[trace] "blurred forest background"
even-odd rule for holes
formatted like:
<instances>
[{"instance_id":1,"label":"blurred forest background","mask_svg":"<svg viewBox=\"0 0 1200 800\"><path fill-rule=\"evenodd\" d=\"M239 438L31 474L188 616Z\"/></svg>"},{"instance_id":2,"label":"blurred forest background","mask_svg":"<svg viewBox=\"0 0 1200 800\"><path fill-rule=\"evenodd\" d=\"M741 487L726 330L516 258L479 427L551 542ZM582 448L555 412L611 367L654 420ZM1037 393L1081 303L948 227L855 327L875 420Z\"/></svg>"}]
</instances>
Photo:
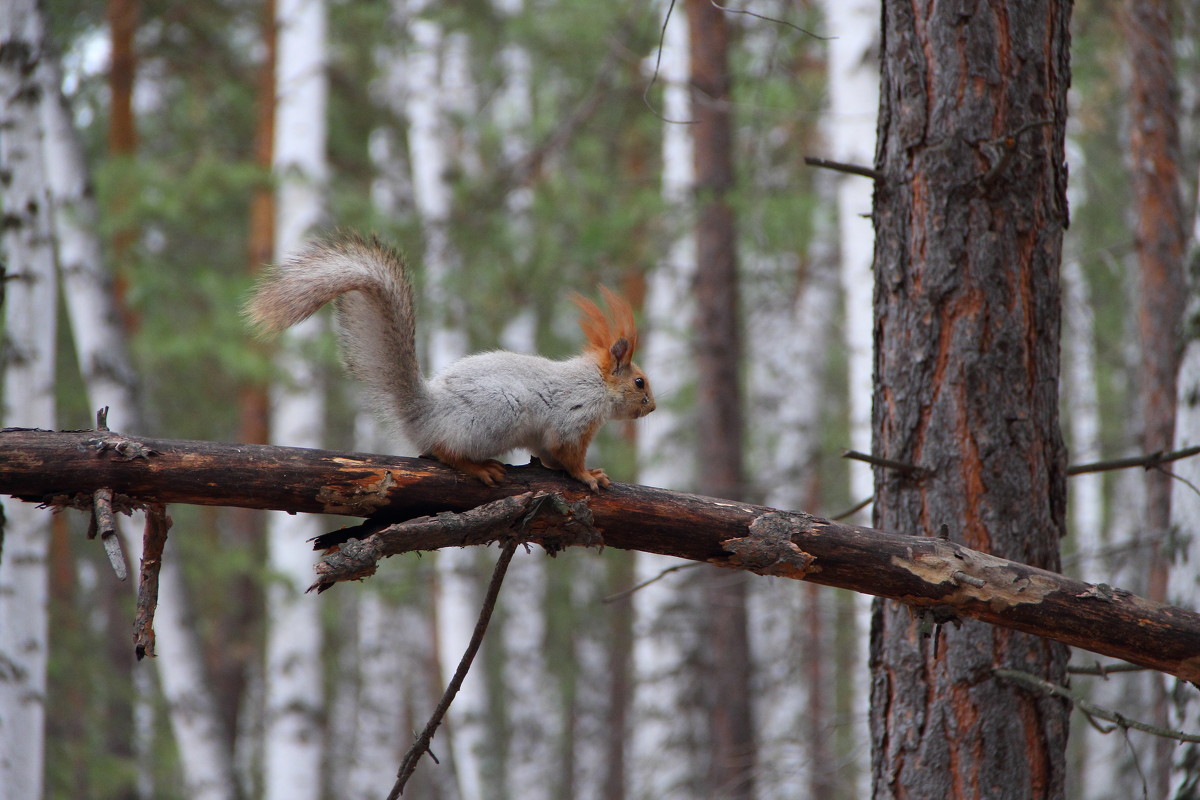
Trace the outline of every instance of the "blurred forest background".
<instances>
[{"instance_id":1,"label":"blurred forest background","mask_svg":"<svg viewBox=\"0 0 1200 800\"><path fill-rule=\"evenodd\" d=\"M43 12L85 185L56 221L91 239L97 268L111 275L127 356L98 367L84 346L67 274L57 342L55 410L49 418L1 418L6 425L86 429L106 404L114 431L171 438L271 442L399 454L404 446L362 412L320 320L277 346L254 341L238 312L257 271L313 232L372 231L406 251L419 279L427 371L464 352L499 347L566 357L580 345L568 292L619 286L643 312L642 364L658 392L659 410L641 423L607 425L589 458L616 479L694 491L697 471L696 382L688 348L695 255L687 13L662 2L243 0L45 0ZM318 596L301 594L312 573L303 539L344 523L175 506L160 609L158 658L134 664L129 632L134 595L115 579L80 514L55 515L49 543L49 644L44 736L45 798L382 798L414 730L422 727L469 635L495 550L390 559L375 579ZM880 11L872 2L763 2L726 10L741 330L744 431L741 499L831 516L857 507L872 494L870 469L840 457L844 449L870 450L870 179L804 165L806 155L873 165ZM676 570L633 594L625 591L682 561L610 550L518 555L481 655L433 748L442 763L422 762L409 795L449 800L724 797L707 782L709 674L720 659L702 634L715 597L700 570ZM1074 9L1068 150L1072 218L1064 246L1063 426L1073 463L1142 453L1136 290L1128 151L1129 52L1117 1L1079 0ZM754 718L753 791L756 798L855 798L869 795L865 627L869 599L790 580L728 574L744 607L749 659L742 676ZM1143 524L1144 473L1138 470L1073 477L1065 572L1145 593L1150 558L1186 549L1187 539ZM1070 797L1137 798L1159 781L1195 779L1175 748L1133 731L1101 732L1076 712L1071 733ZM1200 155L1200 6L1177 3L1169 55L1178 72L1183 213L1193 220ZM1133 718L1162 719L1170 688L1160 675L1075 676L1097 702ZM1176 505L1197 502L1196 487L1175 483ZM852 519L869 525L869 505Z\"/></svg>"}]
</instances>

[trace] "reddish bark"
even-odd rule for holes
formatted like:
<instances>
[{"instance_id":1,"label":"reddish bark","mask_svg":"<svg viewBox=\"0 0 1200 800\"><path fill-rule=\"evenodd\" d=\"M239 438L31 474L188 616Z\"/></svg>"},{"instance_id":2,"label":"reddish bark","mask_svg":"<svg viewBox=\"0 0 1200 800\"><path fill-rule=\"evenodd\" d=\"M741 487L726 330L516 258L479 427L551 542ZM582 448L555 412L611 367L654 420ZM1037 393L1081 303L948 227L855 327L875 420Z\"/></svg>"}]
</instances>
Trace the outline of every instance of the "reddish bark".
<instances>
[{"instance_id":1,"label":"reddish bark","mask_svg":"<svg viewBox=\"0 0 1200 800\"><path fill-rule=\"evenodd\" d=\"M690 69L697 218L696 319L695 328L697 379L698 477L700 491L717 496L739 498L743 487L742 436L743 428L739 373L741 350L734 215L728 197L734 185L728 30L724 13L706 0L688 0L686 6L690 37ZM755 751L750 687L751 671L746 605L747 593L744 577L706 570L701 577L708 611L706 668L700 678L710 718L710 755L706 786L714 798L753 798Z\"/></svg>"},{"instance_id":2,"label":"reddish bark","mask_svg":"<svg viewBox=\"0 0 1200 800\"><path fill-rule=\"evenodd\" d=\"M134 41L138 17L138 0L109 0L106 7L111 39L111 50L109 75L110 105L108 129L108 145L110 153L119 157L131 157L136 153L138 144L133 104L133 91L137 64ZM128 285L127 272L123 269L138 235L132 227L124 227L113 234L113 253L117 268L114 272L113 292L124 329L128 332L135 330L138 324L138 318L127 303ZM119 216L129 207L128 197L117 197L114 211Z\"/></svg>"},{"instance_id":3,"label":"reddish bark","mask_svg":"<svg viewBox=\"0 0 1200 800\"><path fill-rule=\"evenodd\" d=\"M874 453L922 468L920 476L876 468L876 525L933 537L945 523L953 540L988 553L1055 570L1065 522L1065 453L1058 425L1059 261L1066 218L1064 153L1070 4L1061 0L1040 0L1011 15L1004 4L981 5L969 16L953 5L924 1L913 4L885 4L876 199L876 384L874 402ZM910 610L895 601L876 604L871 642L874 797L1062 797L1068 707L990 677L993 668L1009 666L1061 683L1068 651L1062 645L969 622L928 639Z\"/></svg>"},{"instance_id":4,"label":"reddish bark","mask_svg":"<svg viewBox=\"0 0 1200 800\"><path fill-rule=\"evenodd\" d=\"M1164 0L1126 0L1124 12L1132 81L1128 97L1130 126L1129 149L1139 293L1137 315L1141 349L1140 398L1143 448L1145 452L1169 451L1173 448L1176 416L1177 381L1182 349L1181 331L1187 295L1183 263L1186 244L1186 229L1180 186L1179 102L1172 59L1171 3ZM1170 536L1172 478L1164 470L1146 470L1145 533L1152 540L1147 597L1160 601L1166 599L1169 567L1168 540ZM1163 740L1156 745L1153 795L1167 796L1173 743ZM1154 723L1166 727L1170 715L1165 686L1160 680L1154 700Z\"/></svg>"}]
</instances>

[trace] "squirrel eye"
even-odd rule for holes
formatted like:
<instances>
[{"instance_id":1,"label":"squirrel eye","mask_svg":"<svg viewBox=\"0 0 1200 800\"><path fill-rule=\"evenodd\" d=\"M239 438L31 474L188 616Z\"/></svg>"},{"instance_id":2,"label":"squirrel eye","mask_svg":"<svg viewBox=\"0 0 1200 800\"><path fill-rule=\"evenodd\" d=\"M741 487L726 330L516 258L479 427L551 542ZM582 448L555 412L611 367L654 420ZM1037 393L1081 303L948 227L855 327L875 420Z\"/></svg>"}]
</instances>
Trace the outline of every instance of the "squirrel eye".
<instances>
[{"instance_id":1,"label":"squirrel eye","mask_svg":"<svg viewBox=\"0 0 1200 800\"><path fill-rule=\"evenodd\" d=\"M645 380L641 377L636 377L634 380L635 387L639 389L644 389L645 385Z\"/></svg>"}]
</instances>

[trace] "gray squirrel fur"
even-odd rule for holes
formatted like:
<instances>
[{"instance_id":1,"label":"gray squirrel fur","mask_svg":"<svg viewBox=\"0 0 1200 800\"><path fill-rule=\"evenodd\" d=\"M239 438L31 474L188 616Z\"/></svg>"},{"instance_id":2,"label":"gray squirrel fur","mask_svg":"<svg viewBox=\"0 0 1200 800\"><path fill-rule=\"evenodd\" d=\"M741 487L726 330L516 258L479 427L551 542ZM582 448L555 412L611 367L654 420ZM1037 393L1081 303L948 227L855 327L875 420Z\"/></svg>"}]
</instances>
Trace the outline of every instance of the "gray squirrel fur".
<instances>
[{"instance_id":1,"label":"gray squirrel fur","mask_svg":"<svg viewBox=\"0 0 1200 800\"><path fill-rule=\"evenodd\" d=\"M375 240L350 237L313 243L266 273L246 306L246 314L263 333L277 333L311 316L324 304L334 301L341 355L348 372L368 389L373 402L387 420L399 423L422 454L428 454L493 486L502 480L505 468L494 458L512 449L527 449L549 467L564 470L594 491L611 483L603 470L585 467L586 449L598 427L608 419L637 419L656 409L647 378L631 360L638 337L628 302L601 286L610 314L605 314L591 301L575 295L587 344L579 356L561 361L504 351L491 351L462 358L428 381L423 378L416 355L413 293L402 256Z\"/></svg>"}]
</instances>

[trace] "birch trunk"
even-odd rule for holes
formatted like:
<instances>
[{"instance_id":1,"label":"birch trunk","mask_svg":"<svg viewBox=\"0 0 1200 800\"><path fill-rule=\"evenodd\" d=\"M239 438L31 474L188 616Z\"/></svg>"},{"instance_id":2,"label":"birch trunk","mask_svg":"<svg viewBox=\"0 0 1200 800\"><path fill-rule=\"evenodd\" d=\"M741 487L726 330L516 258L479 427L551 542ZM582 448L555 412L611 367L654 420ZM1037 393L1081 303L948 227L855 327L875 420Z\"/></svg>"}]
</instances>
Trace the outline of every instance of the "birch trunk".
<instances>
[{"instance_id":1,"label":"birch trunk","mask_svg":"<svg viewBox=\"0 0 1200 800\"><path fill-rule=\"evenodd\" d=\"M83 151L59 88L61 84L59 65L48 57L47 99L43 104L46 139L44 144L60 273L71 332L91 410L109 406L108 425L114 430L133 432L145 429L136 380L115 299L111 276L104 268L101 244L95 229L98 213L90 191ZM183 606L188 601L180 570L166 566L160 576L160 602L155 624L158 652L165 657L152 660L169 710L170 723L180 751L184 781L192 798L233 798L235 784L224 726L218 715L195 635L184 624ZM143 518L138 513L131 524L120 524L121 534L132 564L139 563L141 549L140 524ZM149 697L141 696L139 714L152 713ZM139 681L139 691L151 684ZM137 667L141 671L151 668L148 663Z\"/></svg>"},{"instance_id":2,"label":"birch trunk","mask_svg":"<svg viewBox=\"0 0 1200 800\"><path fill-rule=\"evenodd\" d=\"M1184 331L1184 347L1178 379L1178 403L1175 434L1175 446L1184 447L1200 444L1200 284L1200 198L1198 198L1192 227L1187 264L1188 302ZM1200 608L1200 534L1200 495L1190 491L1179 491L1172 504L1172 525L1175 530L1191 532L1186 546L1173 562L1169 583L1172 602L1187 608ZM1176 751L1172 765L1171 796L1179 798L1200 797L1200 747L1194 744L1182 744ZM1200 704L1192 687L1179 683L1173 693L1174 704L1172 725L1191 732L1200 729ZM1172 466L1176 475L1195 486L1200 486L1200 460L1186 459Z\"/></svg>"},{"instance_id":3,"label":"birch trunk","mask_svg":"<svg viewBox=\"0 0 1200 800\"><path fill-rule=\"evenodd\" d=\"M695 416L678 401L695 379L690 365L687 321L692 317L690 291L696 260L690 197L694 181L691 128L682 122L692 118L687 86L688 32L686 16L676 7L666 30L658 78L663 87L662 191L675 236L666 257L649 275L643 322L644 351L638 361L653 379L660 406L640 423L638 447L640 481L650 485L679 488L695 486ZM689 684L694 682L695 632L699 623L694 610L700 602L695 582L673 575L639 590L631 598L634 608L634 694L630 725L628 796L639 799L697 796L700 759L697 739L706 727ZM635 564L636 582L641 583L682 562L668 557L637 553Z\"/></svg>"},{"instance_id":4,"label":"birch trunk","mask_svg":"<svg viewBox=\"0 0 1200 800\"><path fill-rule=\"evenodd\" d=\"M1071 462L1099 461L1100 425L1096 350L1091 302L1082 265L1076 257L1064 261L1062 273L1064 300L1063 388L1069 424ZM1071 478L1068 512L1078 562L1072 572L1084 579L1107 580L1106 566L1100 557L1104 547L1103 475L1083 474ZM1075 725L1072 734L1072 748L1080 760L1078 795L1082 800L1099 800L1120 787L1117 767L1127 755L1128 747L1119 737L1104 734L1086 723ZM1078 681L1087 692L1090 700L1105 708L1120 707L1118 679L1103 681L1083 678Z\"/></svg>"},{"instance_id":5,"label":"birch trunk","mask_svg":"<svg viewBox=\"0 0 1200 800\"><path fill-rule=\"evenodd\" d=\"M822 5L829 35L836 37L829 42L829 116L825 137L834 160L867 166L875 165L876 120L879 102L879 0L825 0ZM871 217L873 186L869 179L840 173L836 178L838 241L848 382L849 447L862 453L871 451L871 406L873 358L873 315L872 306L874 229ZM870 741L866 710L870 691L866 641L870 625L871 600L856 594L850 600L854 605L860 656L854 659L853 682L854 707L864 712L855 714L854 741ZM850 492L856 502L873 496L875 479L868 464L854 461L849 464ZM857 767L857 795L869 795L869 771L863 757ZM867 520L866 512L859 513L860 523Z\"/></svg>"},{"instance_id":6,"label":"birch trunk","mask_svg":"<svg viewBox=\"0 0 1200 800\"><path fill-rule=\"evenodd\" d=\"M278 578L268 589L265 697L264 796L292 800L321 796L323 685L321 670L321 625L315 596L304 594L311 582L314 553L303 543L323 530L320 518L304 519L273 513L268 520L268 560ZM326 96L325 58L326 12L323 0L281 0L277 7L277 87L274 164L279 183L276 203L275 258L278 262L300 247L309 231L322 221L325 180ZM323 326L317 316L291 329L278 356L289 383L272 387L271 436L275 443L311 447L321 445L324 408L319 379L310 356L303 354L304 345L318 336Z\"/></svg>"},{"instance_id":7,"label":"birch trunk","mask_svg":"<svg viewBox=\"0 0 1200 800\"><path fill-rule=\"evenodd\" d=\"M446 104L461 102L463 86L452 97L453 78L468 75L463 48L449 46L441 23L419 17L425 3L409 3L408 31L410 36L405 82L405 113L407 118L409 159L413 174L413 196L424 234L425 317L431 375L465 355L467 342L455 320L459 305L449 285L455 259L447 228L453 200L447 174L455 156L449 149L451 138ZM478 613L480 592L475 553L470 548L440 552L436 557L438 581L435 638L443 680L448 681L466 648ZM478 668L467 675L446 720L453 767L461 800L483 800L486 795L481 755L490 744L486 725L488 704L485 679Z\"/></svg>"},{"instance_id":8,"label":"birch trunk","mask_svg":"<svg viewBox=\"0 0 1200 800\"><path fill-rule=\"evenodd\" d=\"M17 0L0 9L0 114L0 167L5 175L3 210L4 289L0 289L0 310L4 311L3 342L3 392L0 418L6 426L45 427L55 425L55 353L57 290L49 217L49 198L42 148L43 133L40 104L44 103L44 29L35 1ZM0 507L0 682L0 785L12 800L36 800L42 797L44 782L45 693L47 684L50 520L29 504L9 502Z\"/></svg>"},{"instance_id":9,"label":"birch trunk","mask_svg":"<svg viewBox=\"0 0 1200 800\"><path fill-rule=\"evenodd\" d=\"M749 257L749 307L757 310L748 327L751 359L750 400L761 440L755 436L757 483L765 489L767 504L782 508L819 508L817 462L826 395L830 390L825 372L838 297L837 272L832 251L832 234L817 235L802 277L794 264L764 265L765 256ZM808 585L773 579L751 583L750 601L751 642L756 672L755 714L761 761L757 783L759 799L793 797L797 789L796 764L807 764L809 797L818 800L829 797L830 780L834 775L831 726L833 682L824 680L834 652L823 644L831 606L819 603Z\"/></svg>"}]
</instances>

